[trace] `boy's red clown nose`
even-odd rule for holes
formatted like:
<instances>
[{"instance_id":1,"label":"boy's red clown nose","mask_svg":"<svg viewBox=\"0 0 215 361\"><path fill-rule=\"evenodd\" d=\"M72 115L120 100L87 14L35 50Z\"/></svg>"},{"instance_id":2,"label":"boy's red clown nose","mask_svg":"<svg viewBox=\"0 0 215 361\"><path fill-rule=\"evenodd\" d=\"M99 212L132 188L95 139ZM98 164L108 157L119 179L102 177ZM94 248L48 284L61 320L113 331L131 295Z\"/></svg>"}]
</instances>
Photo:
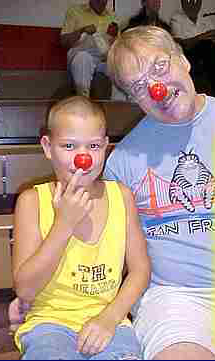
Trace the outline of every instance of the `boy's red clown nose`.
<instances>
[{"instance_id":1,"label":"boy's red clown nose","mask_svg":"<svg viewBox=\"0 0 215 361\"><path fill-rule=\"evenodd\" d=\"M149 88L149 93L152 99L156 101L162 101L167 95L167 88L164 83L158 82L157 82L152 85L149 85L148 90Z\"/></svg>"},{"instance_id":2,"label":"boy's red clown nose","mask_svg":"<svg viewBox=\"0 0 215 361\"><path fill-rule=\"evenodd\" d=\"M91 167L92 163L92 158L90 154L86 153L85 153L76 154L76 155L74 159L74 163L76 168L82 168L83 171L85 171Z\"/></svg>"}]
</instances>

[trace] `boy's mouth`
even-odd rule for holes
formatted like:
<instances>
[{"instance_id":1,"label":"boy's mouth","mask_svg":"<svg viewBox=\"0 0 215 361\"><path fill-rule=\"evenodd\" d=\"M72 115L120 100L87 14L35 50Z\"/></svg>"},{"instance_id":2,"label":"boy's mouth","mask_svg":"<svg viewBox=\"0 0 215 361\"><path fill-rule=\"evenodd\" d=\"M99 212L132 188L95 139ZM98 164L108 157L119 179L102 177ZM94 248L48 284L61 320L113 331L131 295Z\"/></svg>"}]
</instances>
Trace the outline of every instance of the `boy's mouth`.
<instances>
[{"instance_id":1,"label":"boy's mouth","mask_svg":"<svg viewBox=\"0 0 215 361\"><path fill-rule=\"evenodd\" d=\"M92 170L87 170L82 172L82 176L86 175L92 172L90 171ZM77 171L77 169L70 169L69 172L74 175Z\"/></svg>"}]
</instances>

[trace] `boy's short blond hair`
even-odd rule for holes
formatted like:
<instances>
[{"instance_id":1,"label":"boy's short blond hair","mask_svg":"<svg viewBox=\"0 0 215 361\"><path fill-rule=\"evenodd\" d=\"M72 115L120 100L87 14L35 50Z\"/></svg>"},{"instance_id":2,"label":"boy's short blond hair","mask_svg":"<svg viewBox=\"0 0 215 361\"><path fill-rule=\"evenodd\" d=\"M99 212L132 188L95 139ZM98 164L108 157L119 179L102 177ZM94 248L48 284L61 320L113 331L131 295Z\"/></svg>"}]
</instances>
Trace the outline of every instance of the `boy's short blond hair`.
<instances>
[{"instance_id":1,"label":"boy's short blond hair","mask_svg":"<svg viewBox=\"0 0 215 361\"><path fill-rule=\"evenodd\" d=\"M105 131L107 127L105 111L103 107L99 102L93 101L86 97L82 96L73 96L68 98L61 100L55 104L50 108L46 123L46 126L43 132L49 135L51 135L54 125L57 120L57 116L63 113L66 114L66 113L73 114L78 116L82 116L91 115L100 118L101 122L101 127L104 127Z\"/></svg>"}]
</instances>

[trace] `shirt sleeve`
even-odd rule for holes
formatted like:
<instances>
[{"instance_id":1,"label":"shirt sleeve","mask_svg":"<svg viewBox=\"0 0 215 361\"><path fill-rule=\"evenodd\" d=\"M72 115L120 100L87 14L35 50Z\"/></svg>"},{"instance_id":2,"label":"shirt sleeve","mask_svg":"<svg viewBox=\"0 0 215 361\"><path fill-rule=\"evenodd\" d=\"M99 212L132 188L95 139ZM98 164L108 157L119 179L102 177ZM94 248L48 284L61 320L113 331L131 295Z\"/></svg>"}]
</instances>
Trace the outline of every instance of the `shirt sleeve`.
<instances>
[{"instance_id":1,"label":"shirt sleeve","mask_svg":"<svg viewBox=\"0 0 215 361\"><path fill-rule=\"evenodd\" d=\"M111 180L120 181L126 184L126 181L124 176L125 172L124 161L124 153L122 149L118 149L118 145L116 145L114 150L111 152L106 161L105 167L103 173L103 178L107 180Z\"/></svg>"},{"instance_id":2,"label":"shirt sleeve","mask_svg":"<svg viewBox=\"0 0 215 361\"><path fill-rule=\"evenodd\" d=\"M173 14L173 15L170 22L171 29L172 35L179 38L183 38L184 36L183 30L183 26L185 26L184 22L183 22L179 13L175 13L177 14Z\"/></svg>"},{"instance_id":3,"label":"shirt sleeve","mask_svg":"<svg viewBox=\"0 0 215 361\"><path fill-rule=\"evenodd\" d=\"M65 16L63 24L61 31L61 34L69 33L75 31L76 29L76 16L75 9L71 7L71 8L68 9Z\"/></svg>"}]
</instances>

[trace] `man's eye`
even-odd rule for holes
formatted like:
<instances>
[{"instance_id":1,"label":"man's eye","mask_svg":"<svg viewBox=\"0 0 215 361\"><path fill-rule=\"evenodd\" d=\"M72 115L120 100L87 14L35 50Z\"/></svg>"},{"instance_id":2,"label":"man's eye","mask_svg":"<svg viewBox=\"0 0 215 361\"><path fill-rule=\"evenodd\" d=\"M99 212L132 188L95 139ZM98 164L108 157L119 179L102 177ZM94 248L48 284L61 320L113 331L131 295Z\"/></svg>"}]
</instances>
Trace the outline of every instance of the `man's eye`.
<instances>
[{"instance_id":1,"label":"man's eye","mask_svg":"<svg viewBox=\"0 0 215 361\"><path fill-rule=\"evenodd\" d=\"M138 83L134 84L133 89L134 94L137 95L141 93L141 92L145 90L146 86L146 81L144 80L140 81Z\"/></svg>"},{"instance_id":2,"label":"man's eye","mask_svg":"<svg viewBox=\"0 0 215 361\"><path fill-rule=\"evenodd\" d=\"M90 143L90 148L96 150L94 149L99 149L101 145L102 144L96 143L92 143L91 145Z\"/></svg>"},{"instance_id":3,"label":"man's eye","mask_svg":"<svg viewBox=\"0 0 215 361\"><path fill-rule=\"evenodd\" d=\"M165 59L161 59L163 60L160 60L154 64L153 74L161 76L167 73L169 69L169 60Z\"/></svg>"}]
</instances>

